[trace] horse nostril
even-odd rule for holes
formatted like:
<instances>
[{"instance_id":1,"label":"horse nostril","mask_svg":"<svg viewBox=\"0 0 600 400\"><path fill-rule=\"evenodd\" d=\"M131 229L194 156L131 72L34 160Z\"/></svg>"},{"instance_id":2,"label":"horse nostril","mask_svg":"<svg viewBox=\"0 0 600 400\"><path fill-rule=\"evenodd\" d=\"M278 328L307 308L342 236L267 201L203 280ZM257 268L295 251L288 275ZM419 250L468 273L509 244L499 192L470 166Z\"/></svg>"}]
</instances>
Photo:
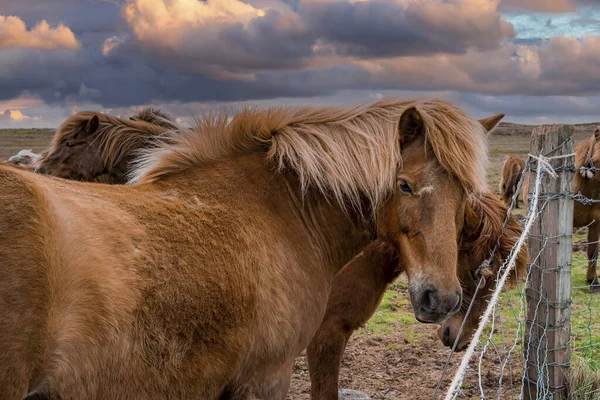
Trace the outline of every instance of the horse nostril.
<instances>
[{"instance_id":1,"label":"horse nostril","mask_svg":"<svg viewBox=\"0 0 600 400\"><path fill-rule=\"evenodd\" d=\"M427 289L422 293L420 304L423 309L428 312L433 312L436 310L437 304L436 292L435 289Z\"/></svg>"},{"instance_id":2,"label":"horse nostril","mask_svg":"<svg viewBox=\"0 0 600 400\"><path fill-rule=\"evenodd\" d=\"M443 343L446 347L450 347L451 346L450 339L450 327L445 327L444 331L443 332Z\"/></svg>"},{"instance_id":3,"label":"horse nostril","mask_svg":"<svg viewBox=\"0 0 600 400\"><path fill-rule=\"evenodd\" d=\"M41 167L36 167L38 168L35 168L34 172L40 174L46 174L46 170L45 169Z\"/></svg>"}]
</instances>

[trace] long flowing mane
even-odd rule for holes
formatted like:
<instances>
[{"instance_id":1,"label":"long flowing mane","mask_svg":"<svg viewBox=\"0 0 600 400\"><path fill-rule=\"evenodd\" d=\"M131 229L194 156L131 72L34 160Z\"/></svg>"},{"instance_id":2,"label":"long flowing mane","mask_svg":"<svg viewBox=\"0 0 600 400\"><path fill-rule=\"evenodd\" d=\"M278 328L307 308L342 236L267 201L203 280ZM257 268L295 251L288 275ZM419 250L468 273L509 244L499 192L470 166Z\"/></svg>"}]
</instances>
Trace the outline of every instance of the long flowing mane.
<instances>
[{"instance_id":1,"label":"long flowing mane","mask_svg":"<svg viewBox=\"0 0 600 400\"><path fill-rule=\"evenodd\" d=\"M54 137L52 147L56 147L63 141L74 136L84 124L96 115L99 119L99 128L94 134L94 140L100 141L101 157L107 166L115 166L126 157L130 156L138 149L145 145L150 139L156 139L171 129L160 125L151 123L141 120L126 120L98 112L90 111L83 111L75 114L66 120L59 128Z\"/></svg>"},{"instance_id":2,"label":"long flowing mane","mask_svg":"<svg viewBox=\"0 0 600 400\"><path fill-rule=\"evenodd\" d=\"M593 170L594 166L600 163L600 151L596 151L596 144L597 140L596 135L600 135L600 128L599 126L591 137L576 144L575 149L576 154L575 165L582 177L587 178L594 176Z\"/></svg>"},{"instance_id":3,"label":"long flowing mane","mask_svg":"<svg viewBox=\"0 0 600 400\"><path fill-rule=\"evenodd\" d=\"M353 107L281 107L258 110L244 109L230 119L226 113L201 119L195 128L169 134L157 148L149 150L139 158L131 176L131 182L151 182L168 175L213 161L251 152L262 151L282 169L290 168L296 172L304 189L311 186L331 195L342 204L347 201L358 205L362 193L376 207L394 185L397 168L401 161L397 126L402 112L409 107L415 106L422 116L425 124L426 145L431 148L441 166L460 181L467 191L486 191L485 170L487 163L487 149L483 127L476 121L468 118L455 104L442 100L406 101L388 99L369 105L360 105Z\"/></svg>"},{"instance_id":4,"label":"long flowing mane","mask_svg":"<svg viewBox=\"0 0 600 400\"><path fill-rule=\"evenodd\" d=\"M508 209L504 203L495 195L488 193L482 196L474 195L469 196L467 212L474 213L475 217L479 222L477 229L471 231L461 244L461 250L468 252L473 260L488 260L490 256L490 250L494 251L492 258L480 271L484 276L489 277L495 275L508 257L522 233L522 227L512 215L507 218ZM523 277L527 262L527 247L523 246L517 257L515 269L516 273L511 273L511 283L514 284Z\"/></svg>"}]
</instances>

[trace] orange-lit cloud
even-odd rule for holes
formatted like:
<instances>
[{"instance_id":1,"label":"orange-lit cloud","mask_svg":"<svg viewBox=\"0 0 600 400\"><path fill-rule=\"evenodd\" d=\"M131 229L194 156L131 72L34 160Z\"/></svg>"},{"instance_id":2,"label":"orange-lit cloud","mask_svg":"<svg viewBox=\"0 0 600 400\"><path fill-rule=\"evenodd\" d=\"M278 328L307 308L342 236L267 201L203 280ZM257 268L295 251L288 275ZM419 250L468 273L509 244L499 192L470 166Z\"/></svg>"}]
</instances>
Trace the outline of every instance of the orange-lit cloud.
<instances>
[{"instance_id":1,"label":"orange-lit cloud","mask_svg":"<svg viewBox=\"0 0 600 400\"><path fill-rule=\"evenodd\" d=\"M30 30L28 30L25 24L20 18L13 16L4 16L0 15L0 49L17 48L25 48L43 50L67 49L72 50L78 49L80 45L72 31L67 27L61 24L52 29L44 19Z\"/></svg>"},{"instance_id":2,"label":"orange-lit cloud","mask_svg":"<svg viewBox=\"0 0 600 400\"><path fill-rule=\"evenodd\" d=\"M155 41L175 45L187 30L203 27L209 30L212 25L236 23L246 25L253 19L264 16L264 10L252 6L240 0L209 0L205 2L194 0L132 0L124 8L123 15L131 27L137 39Z\"/></svg>"},{"instance_id":3,"label":"orange-lit cloud","mask_svg":"<svg viewBox=\"0 0 600 400\"><path fill-rule=\"evenodd\" d=\"M16 122L20 122L32 120L39 120L42 118L38 116L31 117L24 114L18 109L7 109L1 114L3 118L4 119L10 121Z\"/></svg>"}]
</instances>

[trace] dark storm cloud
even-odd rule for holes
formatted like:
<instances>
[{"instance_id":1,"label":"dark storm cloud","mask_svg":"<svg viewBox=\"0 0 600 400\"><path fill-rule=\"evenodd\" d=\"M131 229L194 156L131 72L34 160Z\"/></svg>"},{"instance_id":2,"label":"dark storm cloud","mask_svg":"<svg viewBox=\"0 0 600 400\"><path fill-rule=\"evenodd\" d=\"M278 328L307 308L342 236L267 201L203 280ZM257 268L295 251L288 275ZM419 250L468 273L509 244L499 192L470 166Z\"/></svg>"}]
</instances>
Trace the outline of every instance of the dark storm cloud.
<instances>
[{"instance_id":1,"label":"dark storm cloud","mask_svg":"<svg viewBox=\"0 0 600 400\"><path fill-rule=\"evenodd\" d=\"M311 1L301 4L300 11L313 32L318 33L320 39L334 44L338 53L367 57L387 57L405 55L425 55L439 53L464 53L468 48L487 49L498 47L505 39L514 37L515 33L511 25L501 19L492 2L473 1L443 2L427 2L405 5L400 2L383 1L350 3L346 1L316 2Z\"/></svg>"},{"instance_id":2,"label":"dark storm cloud","mask_svg":"<svg viewBox=\"0 0 600 400\"><path fill-rule=\"evenodd\" d=\"M594 36L579 40L569 38L537 39L515 39L512 25L503 21L492 0L469 0L409 2L380 0L354 3L340 0L248 0L222 12L228 17L203 20L210 12L194 10L198 5L224 6L217 1L187 2L188 9L157 13L162 0L129 0L129 15L121 2L81 0L13 1L0 0L0 12L20 16L29 28L46 18L52 27L63 21L81 44L79 49L44 51L21 49L0 49L0 100L6 103L24 93L41 98L46 105L65 108L77 104L93 104L101 107L126 109L130 106L153 103L223 103L280 98L314 98L334 95L344 90L360 93L385 90L450 91L477 94L461 97L460 101L494 110L534 114L560 107L558 113L574 109L576 102L564 100L569 96L593 96L600 91L600 39ZM595 100L584 104L585 114L600 102ZM276 5L260 14L260 4ZM554 102L543 100L544 95L553 96Z\"/></svg>"}]
</instances>

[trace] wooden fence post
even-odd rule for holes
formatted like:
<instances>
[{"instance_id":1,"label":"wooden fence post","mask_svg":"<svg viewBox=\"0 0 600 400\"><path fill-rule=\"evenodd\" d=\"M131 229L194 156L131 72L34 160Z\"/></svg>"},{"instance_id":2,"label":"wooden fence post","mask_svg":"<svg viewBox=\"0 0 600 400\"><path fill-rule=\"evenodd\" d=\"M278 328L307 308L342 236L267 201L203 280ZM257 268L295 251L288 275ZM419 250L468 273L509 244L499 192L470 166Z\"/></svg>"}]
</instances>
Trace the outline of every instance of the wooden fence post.
<instances>
[{"instance_id":1,"label":"wooden fence post","mask_svg":"<svg viewBox=\"0 0 600 400\"><path fill-rule=\"evenodd\" d=\"M569 366L571 278L572 232L574 203L572 196L572 182L574 177L573 134L575 128L571 125L546 125L533 128L530 153L535 156L542 155L548 158L557 175L554 179L547 172L541 181L539 198L536 213L541 213L533 225L528 238L528 245L530 278L526 289L527 309L524 354L527 360L524 393L524 399L536 399L538 394L544 398L562 399L566 397L565 384ZM530 204L537 170L540 166L536 160L531 160L529 192Z\"/></svg>"}]
</instances>

